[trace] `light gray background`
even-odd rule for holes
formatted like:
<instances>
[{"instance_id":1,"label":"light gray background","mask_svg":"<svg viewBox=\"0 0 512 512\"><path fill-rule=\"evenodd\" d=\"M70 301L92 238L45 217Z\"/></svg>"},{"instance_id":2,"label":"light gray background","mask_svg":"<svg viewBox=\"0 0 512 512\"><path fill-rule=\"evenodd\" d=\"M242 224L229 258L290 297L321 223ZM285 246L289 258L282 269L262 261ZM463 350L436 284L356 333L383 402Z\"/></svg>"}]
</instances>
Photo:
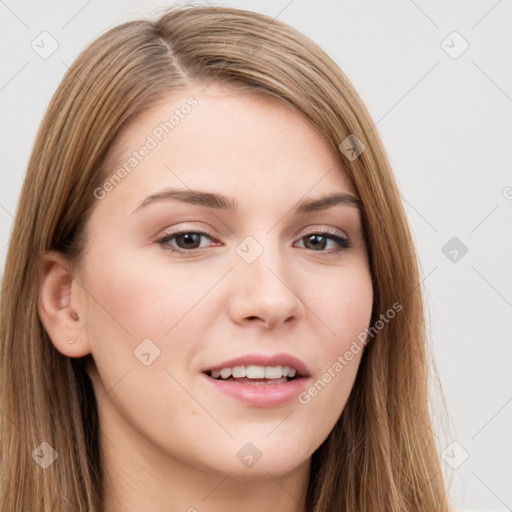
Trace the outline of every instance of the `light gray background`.
<instances>
[{"instance_id":1,"label":"light gray background","mask_svg":"<svg viewBox=\"0 0 512 512\"><path fill-rule=\"evenodd\" d=\"M284 0L216 2L211 5L229 5L260 11L288 23L309 36L331 55L351 79L374 118L396 174L420 256L426 304L429 310L431 339L451 420L450 434L436 433L447 479L452 478L452 496L456 506L468 510L512 510L512 437L511 334L512 284L511 280L512 186L510 141L512 130L512 42L510 1L337 1ZM31 1L0 0L0 147L1 153L0 238L2 268L21 186L35 134L48 103L67 67L87 44L111 26L141 16L145 18L171 2L157 1ZM41 32L46 31L59 43L55 53L43 59L30 46L43 46ZM469 249L463 257L460 248L442 249L453 236ZM463 43L454 31L467 41L469 48L455 59Z\"/></svg>"}]
</instances>

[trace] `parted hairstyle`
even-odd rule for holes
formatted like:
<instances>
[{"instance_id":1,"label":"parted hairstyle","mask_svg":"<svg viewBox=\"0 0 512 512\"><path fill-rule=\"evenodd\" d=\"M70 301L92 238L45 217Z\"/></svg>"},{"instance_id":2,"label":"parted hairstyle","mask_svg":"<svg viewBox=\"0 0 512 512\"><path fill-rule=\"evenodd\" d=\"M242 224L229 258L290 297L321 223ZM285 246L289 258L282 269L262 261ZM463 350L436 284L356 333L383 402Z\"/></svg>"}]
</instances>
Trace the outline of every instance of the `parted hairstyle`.
<instances>
[{"instance_id":1,"label":"parted hairstyle","mask_svg":"<svg viewBox=\"0 0 512 512\"><path fill-rule=\"evenodd\" d=\"M108 158L120 133L137 115L179 91L198 85L228 84L254 94L264 94L298 113L320 132L337 153L359 199L374 291L372 325L395 303L401 304L401 311L367 342L354 385L340 418L322 445L313 453L306 500L307 512L444 512L450 510L432 427L428 381L432 372L416 252L388 157L365 105L342 70L318 45L286 24L259 13L234 8L187 5L170 7L153 20L129 21L112 28L92 42L69 67L50 102L36 136L16 212L4 270L0 318L0 512L101 512L104 484L96 399L86 368L87 357L69 358L56 351L41 323L37 307L43 257L49 251L58 251L78 263L88 242L83 228L97 200L93 192L112 174ZM58 459L45 470L33 461L32 452L44 440L58 452ZM340 144L352 135L365 145L357 159L340 150Z\"/></svg>"}]
</instances>

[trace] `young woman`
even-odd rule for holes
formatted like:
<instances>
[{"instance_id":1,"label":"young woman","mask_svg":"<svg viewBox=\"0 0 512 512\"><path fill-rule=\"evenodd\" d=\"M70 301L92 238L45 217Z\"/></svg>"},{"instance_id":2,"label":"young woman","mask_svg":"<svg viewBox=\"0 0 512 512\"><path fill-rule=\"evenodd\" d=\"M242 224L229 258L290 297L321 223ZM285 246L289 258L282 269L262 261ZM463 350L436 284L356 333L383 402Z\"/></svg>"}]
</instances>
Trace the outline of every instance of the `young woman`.
<instances>
[{"instance_id":1,"label":"young woman","mask_svg":"<svg viewBox=\"0 0 512 512\"><path fill-rule=\"evenodd\" d=\"M367 111L346 76L317 45L288 26L258 13L224 7L172 8L156 21L134 21L115 27L94 41L70 67L52 100L37 135L20 198L6 262L1 305L1 512L36 511L262 511L303 512L448 511L448 504L429 416L425 328L415 252L388 159Z\"/></svg>"}]
</instances>

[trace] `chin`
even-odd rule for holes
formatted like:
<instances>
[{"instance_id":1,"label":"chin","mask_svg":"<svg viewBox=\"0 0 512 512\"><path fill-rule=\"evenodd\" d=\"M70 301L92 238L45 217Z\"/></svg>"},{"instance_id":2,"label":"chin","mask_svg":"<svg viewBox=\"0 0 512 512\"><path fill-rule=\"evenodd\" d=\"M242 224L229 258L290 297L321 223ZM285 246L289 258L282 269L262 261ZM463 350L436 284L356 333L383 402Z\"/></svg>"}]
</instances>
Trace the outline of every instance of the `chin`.
<instances>
[{"instance_id":1,"label":"chin","mask_svg":"<svg viewBox=\"0 0 512 512\"><path fill-rule=\"evenodd\" d=\"M278 463L273 457L265 462L262 459L251 468L245 468L241 465L234 464L227 470L230 474L230 479L240 481L248 481L265 480L271 477L278 478L288 474L299 468L305 461L293 460Z\"/></svg>"},{"instance_id":2,"label":"chin","mask_svg":"<svg viewBox=\"0 0 512 512\"><path fill-rule=\"evenodd\" d=\"M309 455L297 449L298 443L291 443L289 447L279 442L273 445L267 440L265 447L262 439L261 442L256 441L254 444L248 441L240 444L234 452L230 450L218 455L217 463L214 468L224 474L230 474L230 478L237 480L259 480L268 479L270 474L275 478L288 474L304 464L309 464ZM219 460L222 461L221 465L218 464Z\"/></svg>"}]
</instances>

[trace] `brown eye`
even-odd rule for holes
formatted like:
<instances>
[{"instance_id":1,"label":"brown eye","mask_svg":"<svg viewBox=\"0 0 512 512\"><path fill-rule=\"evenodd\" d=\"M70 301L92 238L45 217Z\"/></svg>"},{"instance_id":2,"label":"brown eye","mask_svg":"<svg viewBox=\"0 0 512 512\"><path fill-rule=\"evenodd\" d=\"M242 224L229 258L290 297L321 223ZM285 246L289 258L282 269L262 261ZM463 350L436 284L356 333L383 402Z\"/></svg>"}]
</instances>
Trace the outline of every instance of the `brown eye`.
<instances>
[{"instance_id":1,"label":"brown eye","mask_svg":"<svg viewBox=\"0 0 512 512\"><path fill-rule=\"evenodd\" d=\"M212 238L209 233L202 231L180 231L169 234L156 241L166 249L175 252L193 252L201 248L201 239L205 237L211 240ZM171 245L169 242L175 239L176 245Z\"/></svg>"},{"instance_id":2,"label":"brown eye","mask_svg":"<svg viewBox=\"0 0 512 512\"><path fill-rule=\"evenodd\" d=\"M201 238L202 234L192 233L186 233L175 236L178 246L182 249L195 249L200 246Z\"/></svg>"},{"instance_id":3,"label":"brown eye","mask_svg":"<svg viewBox=\"0 0 512 512\"><path fill-rule=\"evenodd\" d=\"M319 232L317 233L310 233L301 238L304 242L305 248L318 252L338 252L351 246L349 239L345 237L342 237L336 234L327 232ZM329 241L333 242L337 245L329 250L325 250Z\"/></svg>"}]
</instances>

